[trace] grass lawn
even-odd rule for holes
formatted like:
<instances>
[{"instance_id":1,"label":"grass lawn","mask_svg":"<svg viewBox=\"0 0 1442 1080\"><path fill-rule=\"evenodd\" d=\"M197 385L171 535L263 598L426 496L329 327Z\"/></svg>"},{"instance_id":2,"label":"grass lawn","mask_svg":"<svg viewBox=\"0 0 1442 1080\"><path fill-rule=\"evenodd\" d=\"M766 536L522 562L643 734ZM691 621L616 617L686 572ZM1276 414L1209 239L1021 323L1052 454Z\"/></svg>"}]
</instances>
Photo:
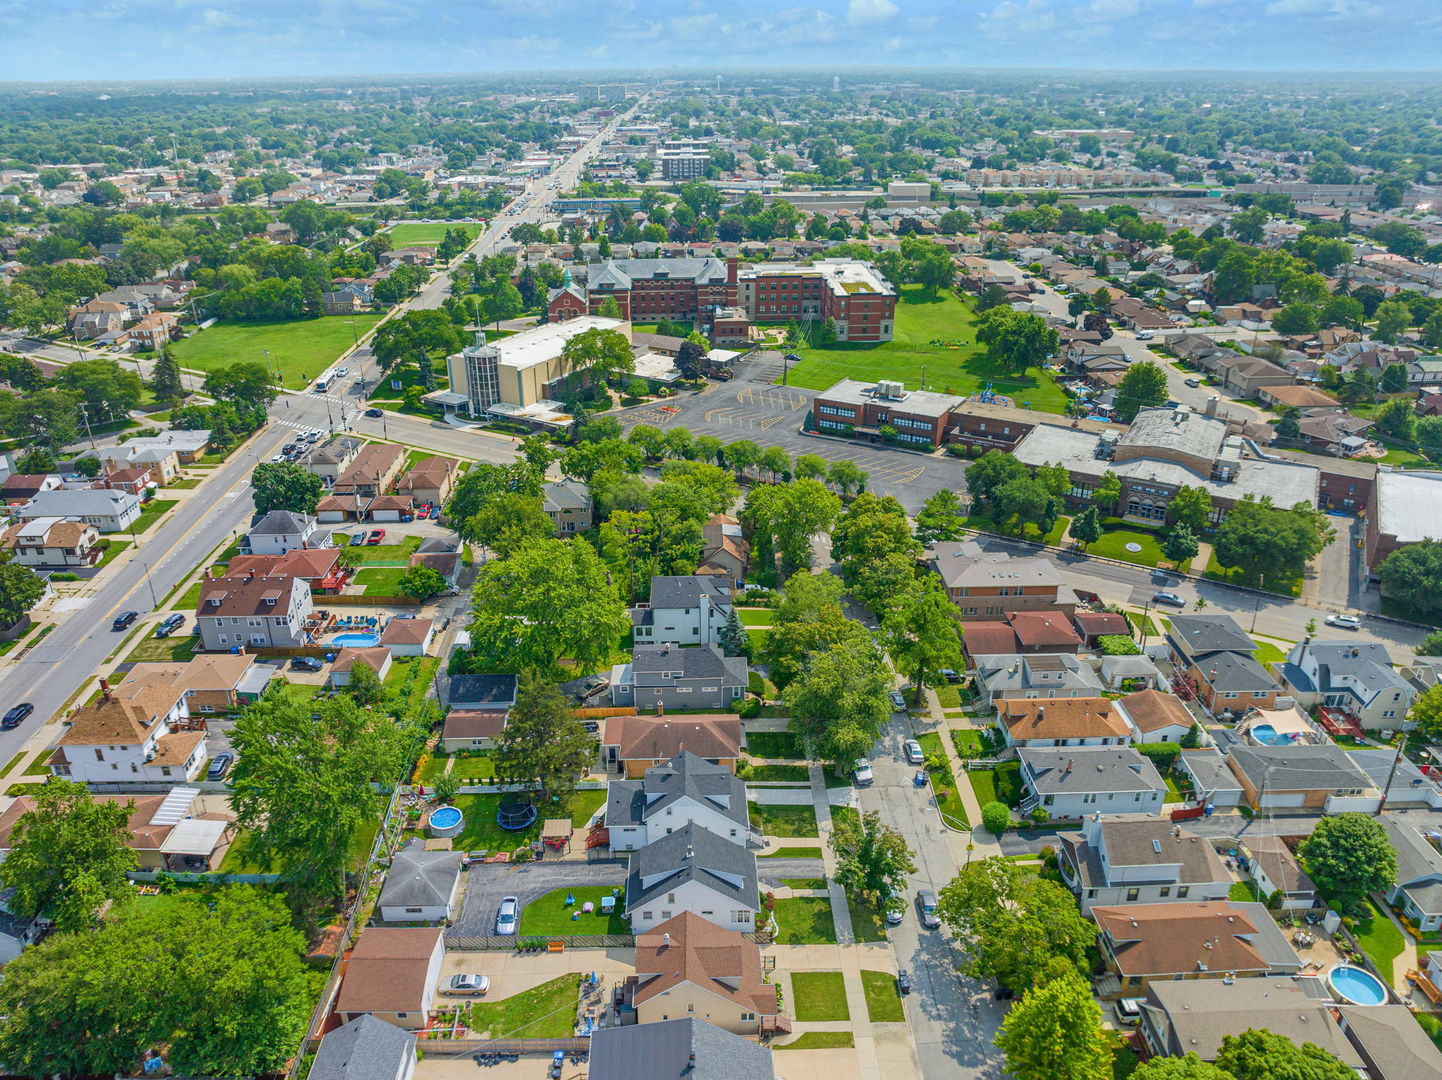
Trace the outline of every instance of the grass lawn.
<instances>
[{"instance_id":1,"label":"grass lawn","mask_svg":"<svg viewBox=\"0 0 1442 1080\"><path fill-rule=\"evenodd\" d=\"M988 802L999 801L1013 808L1019 805L1022 792L1020 777L1020 763L1015 760L1004 762L992 770L972 770L967 774L979 803L984 808Z\"/></svg>"},{"instance_id":2,"label":"grass lawn","mask_svg":"<svg viewBox=\"0 0 1442 1080\"><path fill-rule=\"evenodd\" d=\"M422 245L439 245L448 230L462 231L470 239L474 239L480 232L483 227L480 223L466 222L436 222L432 223L397 223L386 232L395 248Z\"/></svg>"},{"instance_id":3,"label":"grass lawn","mask_svg":"<svg viewBox=\"0 0 1442 1080\"><path fill-rule=\"evenodd\" d=\"M588 789L576 791L572 796L570 802L570 814L573 827L581 828L587 825L595 813L606 801L607 793L605 789L592 790Z\"/></svg>"},{"instance_id":4,"label":"grass lawn","mask_svg":"<svg viewBox=\"0 0 1442 1080\"><path fill-rule=\"evenodd\" d=\"M744 626L761 627L768 627L772 625L774 618L774 611L770 608L737 608L738 617Z\"/></svg>"},{"instance_id":5,"label":"grass lawn","mask_svg":"<svg viewBox=\"0 0 1442 1080\"><path fill-rule=\"evenodd\" d=\"M1265 897L1261 895L1256 883L1248 878L1234 883L1229 887L1228 899L1237 902L1265 902Z\"/></svg>"},{"instance_id":6,"label":"grass lawn","mask_svg":"<svg viewBox=\"0 0 1442 1080\"><path fill-rule=\"evenodd\" d=\"M1138 612L1128 611L1124 613L1136 632L1143 632L1149 636L1159 636L1161 632L1154 621L1148 616L1144 616Z\"/></svg>"},{"instance_id":7,"label":"grass lawn","mask_svg":"<svg viewBox=\"0 0 1442 1080\"><path fill-rule=\"evenodd\" d=\"M850 1019L845 990L844 977L841 972L796 972L792 974L792 997L794 1019L803 1022L845 1021Z\"/></svg>"},{"instance_id":8,"label":"grass lawn","mask_svg":"<svg viewBox=\"0 0 1442 1080\"><path fill-rule=\"evenodd\" d=\"M1214 551L1209 557L1203 576L1204 578L1234 585L1247 587L1295 599L1301 594L1302 576L1282 582L1260 580L1245 567L1225 569L1218 563Z\"/></svg>"},{"instance_id":9,"label":"grass lawn","mask_svg":"<svg viewBox=\"0 0 1442 1080\"><path fill-rule=\"evenodd\" d=\"M524 830L510 831L501 829L496 821L496 813L503 797L499 794L458 795L453 804L464 813L464 825L462 831L452 842L453 850L467 850L510 851L539 838L542 824L547 815L545 808L540 808L536 821Z\"/></svg>"},{"instance_id":10,"label":"grass lawn","mask_svg":"<svg viewBox=\"0 0 1442 1080\"><path fill-rule=\"evenodd\" d=\"M155 638L152 631L137 642L134 648L125 658L125 662L187 662L194 656L201 639L197 636L187 632L185 627L181 631L167 638Z\"/></svg>"},{"instance_id":11,"label":"grass lawn","mask_svg":"<svg viewBox=\"0 0 1442 1080\"><path fill-rule=\"evenodd\" d=\"M750 802L751 824L765 835L780 838L820 837L814 809L810 804L800 805L781 805Z\"/></svg>"},{"instance_id":12,"label":"grass lawn","mask_svg":"<svg viewBox=\"0 0 1442 1080\"><path fill-rule=\"evenodd\" d=\"M990 384L997 393L1012 397L1019 406L1061 414L1067 398L1049 374L1033 368L1020 375L1005 371L985 357L985 350L974 341L975 314L972 304L947 291L930 297L920 286L906 285L901 288L896 310L893 340L875 345L841 343L825 348L798 348L802 362L789 369L788 384L805 388L824 389L846 377L874 383L877 379L898 379L911 389L920 389L923 368L928 390L973 395ZM958 347L930 344L935 340L957 342Z\"/></svg>"},{"instance_id":13,"label":"grass lawn","mask_svg":"<svg viewBox=\"0 0 1442 1080\"><path fill-rule=\"evenodd\" d=\"M786 887L799 890L821 890L827 888L826 878L782 878L779 883Z\"/></svg>"},{"instance_id":14,"label":"grass lawn","mask_svg":"<svg viewBox=\"0 0 1442 1080\"><path fill-rule=\"evenodd\" d=\"M522 909L519 928L519 936L545 936L581 934L631 935L631 928L621 915L624 905L619 899L613 913L607 916L600 915L601 897L613 895L610 887L578 887L555 890L528 904ZM596 909L590 914L582 913L581 906L587 902L593 903ZM574 904L568 907L565 902L567 896L574 898Z\"/></svg>"},{"instance_id":15,"label":"grass lawn","mask_svg":"<svg viewBox=\"0 0 1442 1080\"><path fill-rule=\"evenodd\" d=\"M958 754L965 759L968 755L979 757L985 752L985 744L982 739L979 731L972 729L952 729L951 737Z\"/></svg>"},{"instance_id":16,"label":"grass lawn","mask_svg":"<svg viewBox=\"0 0 1442 1080\"><path fill-rule=\"evenodd\" d=\"M493 1038L566 1038L574 1034L580 984L578 975L566 974L532 989L501 1000L478 1002L469 1006L467 1025L475 1033Z\"/></svg>"},{"instance_id":17,"label":"grass lawn","mask_svg":"<svg viewBox=\"0 0 1442 1080\"><path fill-rule=\"evenodd\" d=\"M488 753L479 755L457 756L451 770L452 774L466 781L472 780L489 781L495 778L494 761ZM431 759L427 769L438 763L437 776L449 758L437 755Z\"/></svg>"},{"instance_id":18,"label":"grass lawn","mask_svg":"<svg viewBox=\"0 0 1442 1080\"><path fill-rule=\"evenodd\" d=\"M409 557L420 545L421 537L417 535L409 535L399 544L358 545L354 546L347 545L348 549L357 559L361 566L371 565L395 564L407 569Z\"/></svg>"},{"instance_id":19,"label":"grass lawn","mask_svg":"<svg viewBox=\"0 0 1442 1080\"><path fill-rule=\"evenodd\" d=\"M1264 666L1271 663L1282 663L1286 658L1286 654L1277 646L1269 642L1257 642L1257 647L1253 653L1254 658Z\"/></svg>"},{"instance_id":20,"label":"grass lawn","mask_svg":"<svg viewBox=\"0 0 1442 1080\"><path fill-rule=\"evenodd\" d=\"M1164 799L1164 803L1180 803L1185 801L1185 797L1180 790L1177 784L1176 779L1171 773L1165 773L1163 777L1166 788L1166 794Z\"/></svg>"},{"instance_id":21,"label":"grass lawn","mask_svg":"<svg viewBox=\"0 0 1442 1080\"><path fill-rule=\"evenodd\" d=\"M123 551L130 546L132 542L128 540L111 540L100 560L96 565L98 569L103 568L117 557Z\"/></svg>"},{"instance_id":22,"label":"grass lawn","mask_svg":"<svg viewBox=\"0 0 1442 1080\"><path fill-rule=\"evenodd\" d=\"M177 504L179 500L170 500L154 499L143 508L133 527L133 532L139 534L144 532L157 522L160 518Z\"/></svg>"},{"instance_id":23,"label":"grass lawn","mask_svg":"<svg viewBox=\"0 0 1442 1080\"><path fill-rule=\"evenodd\" d=\"M165 489L193 489L199 486L203 482L203 478L199 477L192 477L185 479L177 480L165 485Z\"/></svg>"},{"instance_id":24,"label":"grass lawn","mask_svg":"<svg viewBox=\"0 0 1442 1080\"><path fill-rule=\"evenodd\" d=\"M765 648L769 630L765 629L747 628L745 632L747 636L751 655L760 655Z\"/></svg>"},{"instance_id":25,"label":"grass lawn","mask_svg":"<svg viewBox=\"0 0 1442 1080\"><path fill-rule=\"evenodd\" d=\"M798 846L785 846L777 848L773 851L757 857L764 858L821 858L821 850L819 846L802 847Z\"/></svg>"},{"instance_id":26,"label":"grass lawn","mask_svg":"<svg viewBox=\"0 0 1442 1080\"><path fill-rule=\"evenodd\" d=\"M1033 523L1024 523L1019 534L1007 524L997 522L987 514L973 514L963 519L963 524L966 528L978 531L1017 536L1022 539L1052 546L1059 545L1069 526L1071 518L1060 516L1049 531L1044 534Z\"/></svg>"},{"instance_id":27,"label":"grass lawn","mask_svg":"<svg viewBox=\"0 0 1442 1080\"><path fill-rule=\"evenodd\" d=\"M962 708L961 689L956 685L948 684L936 689L939 705L944 709L956 710Z\"/></svg>"},{"instance_id":28,"label":"grass lawn","mask_svg":"<svg viewBox=\"0 0 1442 1080\"><path fill-rule=\"evenodd\" d=\"M1160 562L1167 561L1160 548L1159 539L1155 533L1123 526L1106 527L1101 539L1085 548L1088 554L1114 559L1135 564L1155 567ZM1137 544L1141 550L1131 551L1127 549L1126 544Z\"/></svg>"},{"instance_id":29,"label":"grass lawn","mask_svg":"<svg viewBox=\"0 0 1442 1080\"><path fill-rule=\"evenodd\" d=\"M831 811L833 826L847 821L853 827L860 827L860 813L855 807L843 806L832 806Z\"/></svg>"},{"instance_id":30,"label":"grass lawn","mask_svg":"<svg viewBox=\"0 0 1442 1080\"><path fill-rule=\"evenodd\" d=\"M801 739L797 735L787 732L757 732L746 734L746 750L752 756L765 759L800 759L804 756Z\"/></svg>"},{"instance_id":31,"label":"grass lawn","mask_svg":"<svg viewBox=\"0 0 1442 1080\"><path fill-rule=\"evenodd\" d=\"M833 944L837 941L831 908L829 900L823 897L793 897L776 900L774 914L777 927L776 941L780 944Z\"/></svg>"},{"instance_id":32,"label":"grass lawn","mask_svg":"<svg viewBox=\"0 0 1442 1080\"><path fill-rule=\"evenodd\" d=\"M1352 931L1362 949L1389 985L1392 981L1393 961L1405 949L1402 931L1368 899L1363 906L1364 916L1357 918L1352 927Z\"/></svg>"},{"instance_id":33,"label":"grass lawn","mask_svg":"<svg viewBox=\"0 0 1442 1080\"><path fill-rule=\"evenodd\" d=\"M389 597L401 595L400 580L408 572L408 568L372 568L359 569L355 578L356 584L365 586L363 595Z\"/></svg>"},{"instance_id":34,"label":"grass lawn","mask_svg":"<svg viewBox=\"0 0 1442 1080\"><path fill-rule=\"evenodd\" d=\"M853 936L857 942L887 941L887 932L883 914L865 900L848 893L847 902L853 929Z\"/></svg>"},{"instance_id":35,"label":"grass lawn","mask_svg":"<svg viewBox=\"0 0 1442 1080\"><path fill-rule=\"evenodd\" d=\"M904 1022L905 1018L896 976L888 972L871 970L861 970L861 975L869 1019L873 1022Z\"/></svg>"},{"instance_id":36,"label":"grass lawn","mask_svg":"<svg viewBox=\"0 0 1442 1080\"><path fill-rule=\"evenodd\" d=\"M773 1046L773 1050L801 1049L816 1050L854 1047L854 1035L850 1031L832 1032L818 1032L805 1033L788 1043Z\"/></svg>"},{"instance_id":37,"label":"grass lawn","mask_svg":"<svg viewBox=\"0 0 1442 1080\"><path fill-rule=\"evenodd\" d=\"M955 777L946 756L940 733L933 732L917 737L923 752L929 760L933 755L942 759L942 767L928 770L940 813L955 827L970 827L967 813L958 793Z\"/></svg>"},{"instance_id":38,"label":"grass lawn","mask_svg":"<svg viewBox=\"0 0 1442 1080\"><path fill-rule=\"evenodd\" d=\"M744 761L737 766L737 776L743 780L754 781L772 781L805 783L809 781L809 768L804 765L774 764L755 765Z\"/></svg>"},{"instance_id":39,"label":"grass lawn","mask_svg":"<svg viewBox=\"0 0 1442 1080\"><path fill-rule=\"evenodd\" d=\"M362 313L351 316L336 316L280 322L219 323L174 344L173 350L181 366L208 371L243 359L266 363L265 351L270 350L270 362L280 371L285 388L300 389L311 383L363 334L381 318L381 313Z\"/></svg>"}]
</instances>

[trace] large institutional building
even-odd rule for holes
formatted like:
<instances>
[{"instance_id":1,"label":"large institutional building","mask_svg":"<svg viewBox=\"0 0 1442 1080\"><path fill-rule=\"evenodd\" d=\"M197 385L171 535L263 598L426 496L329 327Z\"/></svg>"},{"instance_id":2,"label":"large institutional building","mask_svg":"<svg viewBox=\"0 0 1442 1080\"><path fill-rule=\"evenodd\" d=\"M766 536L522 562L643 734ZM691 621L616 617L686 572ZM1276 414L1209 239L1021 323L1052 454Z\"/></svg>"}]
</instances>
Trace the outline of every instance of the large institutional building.
<instances>
[{"instance_id":1,"label":"large institutional building","mask_svg":"<svg viewBox=\"0 0 1442 1080\"><path fill-rule=\"evenodd\" d=\"M558 323L585 314L597 315L608 299L614 299L624 320L645 323L667 320L693 323L709 334L717 321L727 324L726 340L737 340L732 327L739 322L781 323L834 320L837 341L882 342L892 339L897 292L871 263L845 259L822 259L811 264L765 263L742 267L736 259L690 258L609 260L588 266L585 286L568 283L548 295L548 318Z\"/></svg>"}]
</instances>

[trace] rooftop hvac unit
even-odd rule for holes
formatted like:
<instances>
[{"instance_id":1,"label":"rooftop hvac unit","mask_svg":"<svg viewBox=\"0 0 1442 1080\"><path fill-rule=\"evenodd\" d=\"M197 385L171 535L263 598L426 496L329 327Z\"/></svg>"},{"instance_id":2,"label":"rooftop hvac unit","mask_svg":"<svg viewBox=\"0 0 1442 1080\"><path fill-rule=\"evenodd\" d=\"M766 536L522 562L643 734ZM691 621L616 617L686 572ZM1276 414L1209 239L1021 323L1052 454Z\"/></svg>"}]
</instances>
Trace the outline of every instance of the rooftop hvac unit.
<instances>
[{"instance_id":1,"label":"rooftop hvac unit","mask_svg":"<svg viewBox=\"0 0 1442 1080\"><path fill-rule=\"evenodd\" d=\"M901 399L905 394L904 384L900 381L890 380L882 380L877 383L876 390L876 396L894 399Z\"/></svg>"}]
</instances>

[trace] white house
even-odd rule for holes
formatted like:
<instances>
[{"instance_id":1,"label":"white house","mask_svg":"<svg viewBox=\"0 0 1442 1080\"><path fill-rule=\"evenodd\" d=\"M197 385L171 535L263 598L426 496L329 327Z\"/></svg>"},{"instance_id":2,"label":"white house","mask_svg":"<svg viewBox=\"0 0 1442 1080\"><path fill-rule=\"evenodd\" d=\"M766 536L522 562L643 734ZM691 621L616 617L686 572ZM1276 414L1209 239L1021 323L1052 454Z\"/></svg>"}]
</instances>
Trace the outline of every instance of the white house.
<instances>
[{"instance_id":1,"label":"white house","mask_svg":"<svg viewBox=\"0 0 1442 1080\"><path fill-rule=\"evenodd\" d=\"M1052 817L1079 818L1095 813L1158 813L1164 801L1167 789L1159 773L1148 759L1130 747L1057 747L1036 749L1022 748L1017 751L1021 764L1020 778L1026 791L1020 809L1025 815L1040 806Z\"/></svg>"},{"instance_id":2,"label":"white house","mask_svg":"<svg viewBox=\"0 0 1442 1080\"><path fill-rule=\"evenodd\" d=\"M382 922L441 922L452 918L458 896L461 872L461 856L459 852L424 850L423 841L417 840L394 856L377 903Z\"/></svg>"},{"instance_id":3,"label":"white house","mask_svg":"<svg viewBox=\"0 0 1442 1080\"><path fill-rule=\"evenodd\" d=\"M138 496L120 490L112 489L85 488L56 490L40 492L14 512L18 520L27 522L42 518L63 518L93 525L101 533L121 532L130 527L140 517L141 505Z\"/></svg>"},{"instance_id":4,"label":"white house","mask_svg":"<svg viewBox=\"0 0 1442 1080\"><path fill-rule=\"evenodd\" d=\"M626 915L637 934L688 910L723 928L743 932L753 931L760 911L756 856L746 847L694 824L688 824L631 853L625 893Z\"/></svg>"},{"instance_id":5,"label":"white house","mask_svg":"<svg viewBox=\"0 0 1442 1080\"><path fill-rule=\"evenodd\" d=\"M307 644L305 621L314 609L311 591L305 579L289 575L273 576L238 576L204 581L196 619L206 651L227 651L238 646L297 647Z\"/></svg>"},{"instance_id":6,"label":"white house","mask_svg":"<svg viewBox=\"0 0 1442 1080\"><path fill-rule=\"evenodd\" d=\"M1397 881L1385 893L1386 903L1399 907L1420 932L1429 933L1442 928L1442 855L1416 823L1396 815L1384 814L1380 820L1396 853L1397 863Z\"/></svg>"},{"instance_id":7,"label":"white house","mask_svg":"<svg viewBox=\"0 0 1442 1080\"><path fill-rule=\"evenodd\" d=\"M331 530L319 527L315 517L284 510L271 510L252 525L244 540L244 546L254 555L283 555L291 550L332 546Z\"/></svg>"},{"instance_id":8,"label":"white house","mask_svg":"<svg viewBox=\"0 0 1442 1080\"><path fill-rule=\"evenodd\" d=\"M1179 744L1188 735L1195 723L1185 704L1176 696L1157 689L1146 689L1121 697L1116 702L1136 733L1136 741L1142 743L1170 742ZM1135 659L1132 657L1118 657L1117 659Z\"/></svg>"},{"instance_id":9,"label":"white house","mask_svg":"<svg viewBox=\"0 0 1442 1080\"><path fill-rule=\"evenodd\" d=\"M659 576L651 578L650 602L637 605L631 612L636 644L666 642L682 645L709 644L717 641L731 611L731 594L729 588L707 575Z\"/></svg>"},{"instance_id":10,"label":"white house","mask_svg":"<svg viewBox=\"0 0 1442 1080\"><path fill-rule=\"evenodd\" d=\"M427 618L393 618L382 633L379 644L389 650L393 656L407 656L416 657L426 655L434 639L434 620Z\"/></svg>"},{"instance_id":11,"label":"white house","mask_svg":"<svg viewBox=\"0 0 1442 1080\"><path fill-rule=\"evenodd\" d=\"M57 568L84 567L92 566L100 560L99 532L94 525L57 518L39 518L10 526L0 536L0 547L12 553L13 561L20 565Z\"/></svg>"},{"instance_id":12,"label":"white house","mask_svg":"<svg viewBox=\"0 0 1442 1080\"><path fill-rule=\"evenodd\" d=\"M1059 833L1059 868L1064 882L1076 893L1083 914L1089 914L1092 907L1226 899L1233 879L1207 839L1153 815L1091 815L1084 818L1081 831Z\"/></svg>"},{"instance_id":13,"label":"white house","mask_svg":"<svg viewBox=\"0 0 1442 1080\"><path fill-rule=\"evenodd\" d=\"M75 711L48 762L53 775L88 784L134 783L141 782L178 784L195 779L207 758L206 732L191 727L184 689L155 680L143 680L136 686L111 688L102 680L102 700Z\"/></svg>"},{"instance_id":14,"label":"white house","mask_svg":"<svg viewBox=\"0 0 1442 1080\"><path fill-rule=\"evenodd\" d=\"M1278 669L1282 680L1291 689L1298 704L1306 708L1321 705L1345 709L1355 715L1363 728L1387 730L1403 729L1416 690L1392 665L1385 646L1377 643L1306 641L1294 646Z\"/></svg>"},{"instance_id":15,"label":"white house","mask_svg":"<svg viewBox=\"0 0 1442 1080\"><path fill-rule=\"evenodd\" d=\"M620 779L611 781L608 787L605 822L613 851L630 851L642 848L688 824L695 824L736 844L761 843L761 837L750 828L745 783L723 766L712 764L689 752L683 752L660 766L649 768L642 779Z\"/></svg>"}]
</instances>

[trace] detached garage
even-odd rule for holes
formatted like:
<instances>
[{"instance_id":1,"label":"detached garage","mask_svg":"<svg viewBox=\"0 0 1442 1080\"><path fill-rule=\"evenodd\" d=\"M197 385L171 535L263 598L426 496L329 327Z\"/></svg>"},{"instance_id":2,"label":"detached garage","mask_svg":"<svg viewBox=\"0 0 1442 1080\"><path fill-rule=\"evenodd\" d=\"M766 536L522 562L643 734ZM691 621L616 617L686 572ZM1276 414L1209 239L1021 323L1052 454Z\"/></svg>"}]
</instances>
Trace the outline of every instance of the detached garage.
<instances>
[{"instance_id":1,"label":"detached garage","mask_svg":"<svg viewBox=\"0 0 1442 1080\"><path fill-rule=\"evenodd\" d=\"M377 522L400 522L404 518L412 515L412 504L409 497L394 495L381 495L373 499L370 504L369 513L370 520Z\"/></svg>"}]
</instances>

